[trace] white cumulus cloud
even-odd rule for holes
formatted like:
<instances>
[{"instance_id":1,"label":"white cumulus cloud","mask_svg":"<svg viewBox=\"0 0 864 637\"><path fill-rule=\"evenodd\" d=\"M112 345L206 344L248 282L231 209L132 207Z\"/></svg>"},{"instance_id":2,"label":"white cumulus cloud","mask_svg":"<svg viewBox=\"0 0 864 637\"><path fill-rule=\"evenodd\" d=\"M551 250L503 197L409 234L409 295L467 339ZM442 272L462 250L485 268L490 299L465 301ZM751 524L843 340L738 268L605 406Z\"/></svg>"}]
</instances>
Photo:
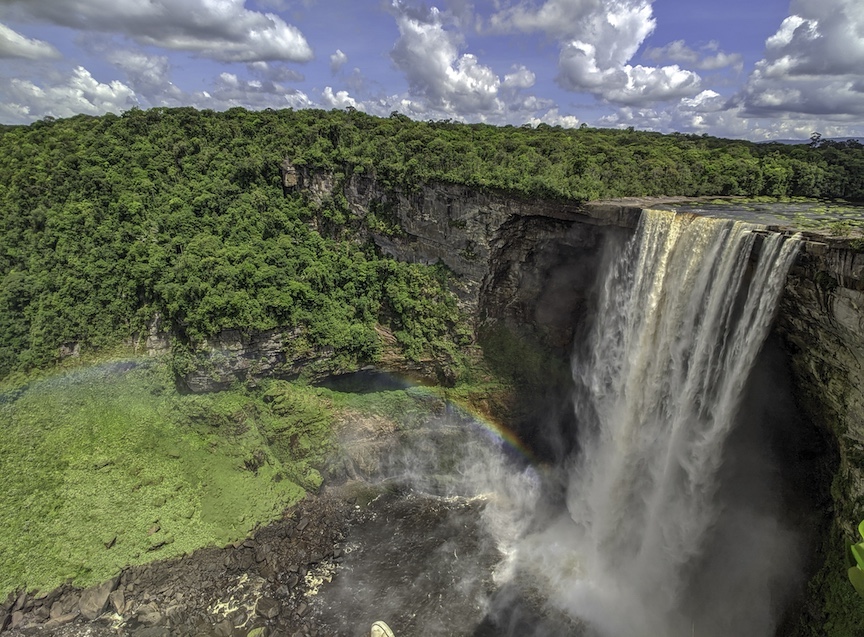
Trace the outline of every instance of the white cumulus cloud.
<instances>
[{"instance_id":1,"label":"white cumulus cloud","mask_svg":"<svg viewBox=\"0 0 864 637\"><path fill-rule=\"evenodd\" d=\"M695 73L675 65L659 67L632 65L631 60L644 41L657 27L650 0L547 0L540 5L527 1L502 9L490 17L490 29L500 32L542 32L557 39L560 45L558 82L564 89L590 92L608 101L623 104L639 104L674 99L698 93L701 88L701 78Z\"/></svg>"},{"instance_id":2,"label":"white cumulus cloud","mask_svg":"<svg viewBox=\"0 0 864 637\"><path fill-rule=\"evenodd\" d=\"M151 55L138 51L120 49L108 52L105 58L110 62L127 73L134 85L147 86L161 86L169 82L168 78L169 72L169 62L167 56Z\"/></svg>"},{"instance_id":3,"label":"white cumulus cloud","mask_svg":"<svg viewBox=\"0 0 864 637\"><path fill-rule=\"evenodd\" d=\"M21 58L35 60L57 58L61 57L59 51L49 43L36 39L29 38L0 23L0 58Z\"/></svg>"},{"instance_id":4,"label":"white cumulus cloud","mask_svg":"<svg viewBox=\"0 0 864 637\"><path fill-rule=\"evenodd\" d=\"M513 72L505 75L503 85L504 87L522 89L531 87L535 84L536 78L534 73L522 65L514 67Z\"/></svg>"},{"instance_id":5,"label":"white cumulus cloud","mask_svg":"<svg viewBox=\"0 0 864 637\"><path fill-rule=\"evenodd\" d=\"M98 82L86 68L78 66L73 71L71 76L57 83L40 86L28 80L12 79L5 91L0 92L0 114L16 121L30 121L46 116L57 117L69 117L79 114L99 115L109 112L118 112L126 110L138 104L134 89L117 80L106 83Z\"/></svg>"},{"instance_id":6,"label":"white cumulus cloud","mask_svg":"<svg viewBox=\"0 0 864 637\"><path fill-rule=\"evenodd\" d=\"M337 49L335 53L330 56L330 64L331 72L336 73L346 64L348 60L348 56L344 52L339 49Z\"/></svg>"},{"instance_id":7,"label":"white cumulus cloud","mask_svg":"<svg viewBox=\"0 0 864 637\"><path fill-rule=\"evenodd\" d=\"M221 61L246 62L273 60L308 61L314 55L302 32L277 15L247 9L243 0L53 0L42 2L6 0L10 4L16 5L25 16L76 29L122 34L141 44L189 52Z\"/></svg>"},{"instance_id":8,"label":"white cumulus cloud","mask_svg":"<svg viewBox=\"0 0 864 637\"><path fill-rule=\"evenodd\" d=\"M321 96L322 102L326 107L331 108L344 109L348 107L358 108L358 102L350 96L348 92L344 90L334 91L332 87L326 86Z\"/></svg>"},{"instance_id":9,"label":"white cumulus cloud","mask_svg":"<svg viewBox=\"0 0 864 637\"><path fill-rule=\"evenodd\" d=\"M214 82L210 90L194 94L192 101L197 107L223 110L233 107L241 107L252 110L258 110L266 108L306 108L314 105L305 93L264 77L248 79L231 72L222 72Z\"/></svg>"},{"instance_id":10,"label":"white cumulus cloud","mask_svg":"<svg viewBox=\"0 0 864 637\"><path fill-rule=\"evenodd\" d=\"M783 20L776 32L766 40L764 58L758 62L738 98L747 114L757 116L819 116L827 121L864 116L864 4L858 0L793 0L790 9L791 14Z\"/></svg>"},{"instance_id":11,"label":"white cumulus cloud","mask_svg":"<svg viewBox=\"0 0 864 637\"><path fill-rule=\"evenodd\" d=\"M619 108L612 114L602 117L598 123L605 126L624 127L628 126L665 132L679 132L755 140L797 139L807 140L813 130L818 130L828 137L861 134L854 132L854 122L844 117L833 117L829 118L795 114L779 117L775 114L764 117L758 117L746 112L740 104L734 104L713 90L708 89L691 98L683 98L677 102L660 108L627 106Z\"/></svg>"},{"instance_id":12,"label":"white cumulus cloud","mask_svg":"<svg viewBox=\"0 0 864 637\"><path fill-rule=\"evenodd\" d=\"M692 49L682 40L676 40L663 47L650 48L645 53L645 57L657 62L668 61L690 65L699 70L715 70L723 68L732 68L740 72L743 67L743 59L741 55L736 53L729 54L720 50L717 41L712 41L701 47L699 51Z\"/></svg>"},{"instance_id":13,"label":"white cumulus cloud","mask_svg":"<svg viewBox=\"0 0 864 637\"><path fill-rule=\"evenodd\" d=\"M538 117L532 117L526 122L536 127L539 124L544 123L553 126L560 126L564 128L574 128L580 125L580 121L577 117L570 115L566 115L560 114L558 108L552 108L545 113Z\"/></svg>"},{"instance_id":14,"label":"white cumulus cloud","mask_svg":"<svg viewBox=\"0 0 864 637\"><path fill-rule=\"evenodd\" d=\"M435 7L428 9L416 9L408 7L399 0L394 0L392 7L400 35L391 53L391 57L398 68L404 73L413 94L425 98L432 108L455 114L477 114L498 112L504 108L498 94L502 81L491 68L480 63L477 57L471 53L459 54L459 48L462 43L462 35L457 31L445 30L441 12Z\"/></svg>"},{"instance_id":15,"label":"white cumulus cloud","mask_svg":"<svg viewBox=\"0 0 864 637\"><path fill-rule=\"evenodd\" d=\"M659 67L634 66L627 64L603 68L598 65L596 46L582 42L575 41L569 43L562 48L559 59L559 70L558 81L563 87L573 90L585 90L596 94L611 102L623 104L641 104L673 99L695 94L700 89L700 78L695 73L682 69L676 65Z\"/></svg>"},{"instance_id":16,"label":"white cumulus cloud","mask_svg":"<svg viewBox=\"0 0 864 637\"><path fill-rule=\"evenodd\" d=\"M278 83L285 82L297 82L305 80L303 75L288 67L283 62L272 62L259 61L247 64L247 68L250 74L260 79Z\"/></svg>"}]
</instances>

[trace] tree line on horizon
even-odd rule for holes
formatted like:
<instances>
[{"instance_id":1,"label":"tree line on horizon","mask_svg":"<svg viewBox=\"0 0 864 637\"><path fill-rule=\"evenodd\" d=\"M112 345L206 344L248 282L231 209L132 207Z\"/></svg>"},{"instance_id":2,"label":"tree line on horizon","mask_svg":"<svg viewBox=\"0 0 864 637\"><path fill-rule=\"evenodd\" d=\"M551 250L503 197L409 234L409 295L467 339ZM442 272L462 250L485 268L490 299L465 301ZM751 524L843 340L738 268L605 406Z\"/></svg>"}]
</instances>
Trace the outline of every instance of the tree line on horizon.
<instances>
[{"instance_id":1,"label":"tree line on horizon","mask_svg":"<svg viewBox=\"0 0 864 637\"><path fill-rule=\"evenodd\" d=\"M300 328L309 343L333 346L338 364L374 361L382 352L376 325L388 327L407 358L451 356L472 337L461 317L444 268L399 263L381 255L369 239L365 221L351 214L341 195L313 207L302 193L283 197L278 166L286 157L296 166L333 172L337 179L357 174L371 175L386 188L411 193L434 181L505 190L516 196L578 201L627 196L696 196L733 195L864 200L864 149L850 144L762 144L700 136L612 129L496 126L445 121L418 122L397 113L383 119L354 110L206 111L184 108L132 109L122 115L83 116L0 129L0 374L52 364L62 343L76 342L98 349L145 331L157 312L181 343L195 343L226 328L257 330L280 326Z\"/></svg>"}]
</instances>

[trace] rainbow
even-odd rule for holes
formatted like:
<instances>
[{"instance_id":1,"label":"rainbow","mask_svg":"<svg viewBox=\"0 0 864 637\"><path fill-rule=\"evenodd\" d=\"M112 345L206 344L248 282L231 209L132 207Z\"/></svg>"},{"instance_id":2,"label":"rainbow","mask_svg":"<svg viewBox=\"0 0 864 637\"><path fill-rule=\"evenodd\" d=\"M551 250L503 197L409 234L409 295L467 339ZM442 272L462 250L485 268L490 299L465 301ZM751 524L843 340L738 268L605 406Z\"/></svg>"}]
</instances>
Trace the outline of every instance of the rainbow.
<instances>
[{"instance_id":1,"label":"rainbow","mask_svg":"<svg viewBox=\"0 0 864 637\"><path fill-rule=\"evenodd\" d=\"M508 452L513 453L523 458L535 467L539 467L542 463L536 455L519 437L512 429L467 404L463 401L453 400L448 400L449 403L457 408L465 415L491 440L502 445Z\"/></svg>"},{"instance_id":2,"label":"rainbow","mask_svg":"<svg viewBox=\"0 0 864 637\"><path fill-rule=\"evenodd\" d=\"M533 451L525 444L513 430L462 400L442 396L449 406L458 409L460 415L473 423L478 431L482 431L487 439L502 446L509 453L515 454L537 468L542 463ZM416 388L430 389L435 386L425 378L402 372L386 371L378 369L368 369L360 372L345 374L341 381L337 378L321 384L337 391L345 391L347 386L369 384L378 391L405 390ZM435 396L441 396L436 391ZM365 374L365 379L361 378Z\"/></svg>"}]
</instances>

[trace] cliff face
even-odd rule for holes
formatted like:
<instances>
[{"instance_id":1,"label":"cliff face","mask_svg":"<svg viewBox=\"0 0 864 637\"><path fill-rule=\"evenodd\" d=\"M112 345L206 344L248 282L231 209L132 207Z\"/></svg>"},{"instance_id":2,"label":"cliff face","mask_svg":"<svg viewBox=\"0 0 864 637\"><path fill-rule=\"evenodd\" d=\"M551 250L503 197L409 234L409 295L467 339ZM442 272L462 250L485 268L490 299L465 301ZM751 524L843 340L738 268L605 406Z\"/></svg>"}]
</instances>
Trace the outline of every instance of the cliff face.
<instances>
[{"instance_id":1,"label":"cliff face","mask_svg":"<svg viewBox=\"0 0 864 637\"><path fill-rule=\"evenodd\" d=\"M805 426L797 426L793 431L802 437L792 458L792 480L799 493L807 493L811 505L801 518L804 530L810 533L810 573L817 573L811 581L796 624L783 627L788 635L859 634L864 624L864 610L846 577L848 552L846 543L859 541L856 526L864 516L864 338L864 256L851 241L817 237L805 244L789 274L774 329L783 344L794 390L794 403Z\"/></svg>"},{"instance_id":2,"label":"cliff face","mask_svg":"<svg viewBox=\"0 0 864 637\"><path fill-rule=\"evenodd\" d=\"M787 279L785 294L779 309L775 330L782 336L788 352L799 405L810 420L828 434L834 447L836 472L832 492L837 523L852 540L855 536L854 530L864 513L864 380L864 253L854 250L848 241L827 239L823 242L809 242L798 257Z\"/></svg>"},{"instance_id":3,"label":"cliff face","mask_svg":"<svg viewBox=\"0 0 864 637\"><path fill-rule=\"evenodd\" d=\"M286 194L299 190L314 204L343 195L351 212L382 252L399 260L428 264L443 263L452 271L462 307L473 318L478 332L494 325L529 338L565 360L594 320L595 284L606 246L629 238L648 202L626 201L602 205L520 200L503 193L447 184L430 184L410 193L388 191L371 176L356 175L340 183L330 174L300 170L287 176ZM854 538L853 530L864 514L864 255L851 241L813 235L806 240L789 275L769 348L789 376L794 396L784 399L798 407L793 433L777 433L789 491L806 491L804 498L793 495L789 505L803 510L790 515L809 530L813 572L825 561L829 547ZM302 334L275 330L251 336L230 330L200 345L197 366L182 379L190 391L215 391L234 382L271 375L290 377L305 369L325 368L330 352L302 350ZM526 415L554 409L553 402L566 403L563 386L560 392L526 398ZM820 624L824 592L811 592L805 623ZM839 576L834 565L828 570L835 585ZM389 365L398 370L400 362L390 360Z\"/></svg>"},{"instance_id":4,"label":"cliff face","mask_svg":"<svg viewBox=\"0 0 864 637\"><path fill-rule=\"evenodd\" d=\"M836 439L839 453L839 479L837 495L844 501L844 507L857 516L864 512L864 376L864 254L851 249L847 241L807 242L789 274L775 329L783 338L786 344L801 405L811 420L832 433ZM851 531L859 523L857 518L843 521L843 526Z\"/></svg>"},{"instance_id":5,"label":"cliff face","mask_svg":"<svg viewBox=\"0 0 864 637\"><path fill-rule=\"evenodd\" d=\"M362 219L371 214L382 214L395 228L395 232L369 231L382 252L399 260L428 264L443 263L456 275L459 294L466 310L477 316L484 288L493 270L499 265L502 251L513 245L513 231L516 226L522 233L522 239L532 245L543 238L566 242L581 242L574 235L581 233L586 237L598 237L606 229L636 228L640 210L635 207L590 205L586 206L545 200L520 200L506 194L450 184L431 184L411 194L391 192L381 188L374 178L353 175L342 189L352 212ZM333 185L327 176L314 174L306 177L313 199L332 194ZM586 244L596 244L596 238L586 238ZM553 227L557 230L550 235L548 229ZM531 250L521 249L525 255Z\"/></svg>"},{"instance_id":6,"label":"cliff face","mask_svg":"<svg viewBox=\"0 0 864 637\"><path fill-rule=\"evenodd\" d=\"M608 237L624 234L638 223L639 207L631 206L578 205L551 201L517 200L507 195L448 184L432 184L412 193L395 193L381 187L374 178L356 174L341 185L328 173L303 171L291 172L283 165L283 186L289 194L300 188L313 206L331 197L343 194L352 213L383 253L398 260L426 264L444 263L452 272L462 310L482 323L503 322L511 326L541 326L540 335L552 345L563 346L572 341L572 321L563 318L586 310L602 248ZM217 391L238 380L247 381L266 376L293 377L304 371L324 370L332 352L300 352L301 335L291 331L272 330L262 334L249 334L228 330L197 346L195 366L179 380L192 392ZM434 364L417 366L391 359L389 368L435 378ZM164 352L165 335L153 332L148 340L150 354ZM562 303L574 306L563 312Z\"/></svg>"}]
</instances>

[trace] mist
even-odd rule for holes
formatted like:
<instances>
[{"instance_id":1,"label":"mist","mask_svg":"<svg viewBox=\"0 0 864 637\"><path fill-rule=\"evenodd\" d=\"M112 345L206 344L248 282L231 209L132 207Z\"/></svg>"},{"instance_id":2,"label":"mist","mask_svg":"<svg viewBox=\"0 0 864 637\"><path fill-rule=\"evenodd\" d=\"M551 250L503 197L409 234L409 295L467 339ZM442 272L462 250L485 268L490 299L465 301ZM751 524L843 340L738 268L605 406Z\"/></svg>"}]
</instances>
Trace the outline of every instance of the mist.
<instances>
[{"instance_id":1,"label":"mist","mask_svg":"<svg viewBox=\"0 0 864 637\"><path fill-rule=\"evenodd\" d=\"M740 635L771 636L790 596L800 583L800 538L782 521L780 470L770 451L772 424L750 395L746 410L742 410L749 378L766 339L787 270L797 250L797 240L769 236L755 251L757 226L646 210L636 234L605 273L596 324L587 346L573 355L574 397L580 451L556 471L566 476L566 508L542 522L535 519L535 529L508 544L509 573L543 587L548 603L585 624L586 633L607 637L630 636ZM762 377L762 396L775 401L782 393Z\"/></svg>"},{"instance_id":2,"label":"mist","mask_svg":"<svg viewBox=\"0 0 864 637\"><path fill-rule=\"evenodd\" d=\"M570 427L575 422L575 448L554 432L561 420L556 408L536 415L536 426L550 430L544 441L562 440L544 464L503 443L484 422L451 404L405 435L400 444L379 452L374 479L394 486L394 493L407 494L421 508L441 513L395 534L425 533L428 543L407 557L393 531L394 520L418 514L389 508L391 529L375 540L389 543L400 565L391 575L402 583L395 594L351 572L343 574L338 603L387 611L404 634L540 635L583 635L587 637L770 637L802 584L804 537L786 516L791 491L782 470L784 428L793 428L795 417L781 406L792 401L776 348L764 347L787 271L797 251L797 237L760 236L761 227L733 221L646 211L631 242L614 246L598 285L597 317L589 334L574 346ZM430 579L453 594L432 605L419 603Z\"/></svg>"}]
</instances>

